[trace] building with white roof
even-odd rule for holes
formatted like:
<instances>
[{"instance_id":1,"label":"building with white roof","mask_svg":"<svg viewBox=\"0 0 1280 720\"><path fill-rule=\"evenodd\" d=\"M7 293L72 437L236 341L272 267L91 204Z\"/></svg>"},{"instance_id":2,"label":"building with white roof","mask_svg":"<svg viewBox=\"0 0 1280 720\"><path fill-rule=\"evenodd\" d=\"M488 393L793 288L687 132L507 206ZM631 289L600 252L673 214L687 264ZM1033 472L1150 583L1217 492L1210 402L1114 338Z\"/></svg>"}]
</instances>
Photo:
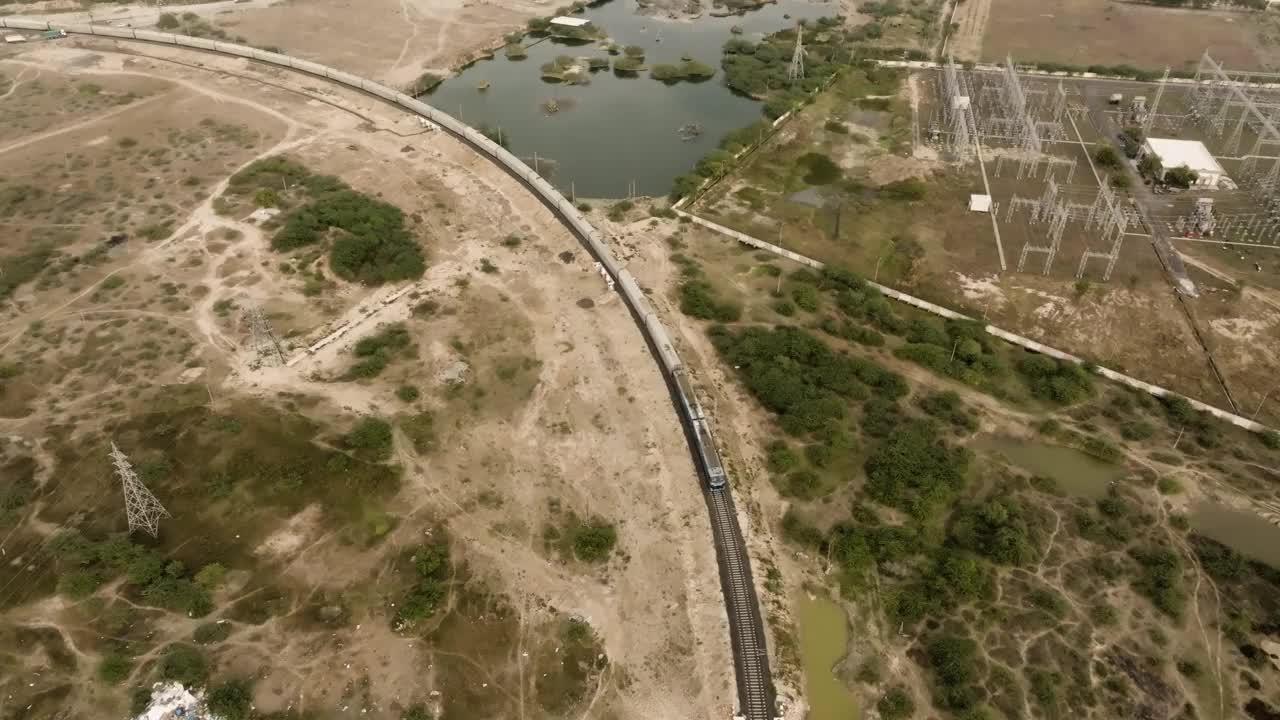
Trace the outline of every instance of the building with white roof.
<instances>
[{"instance_id":1,"label":"building with white roof","mask_svg":"<svg viewBox=\"0 0 1280 720\"><path fill-rule=\"evenodd\" d=\"M564 16L558 16L550 19L550 24L566 27L579 28L589 25L591 21L587 19Z\"/></svg>"},{"instance_id":2,"label":"building with white roof","mask_svg":"<svg viewBox=\"0 0 1280 720\"><path fill-rule=\"evenodd\" d=\"M1186 167L1196 172L1198 176L1195 186L1214 188L1226 177L1224 169L1202 142L1197 141L1159 138L1147 138L1144 143L1143 153L1153 153L1159 157L1162 165L1161 178L1169 168Z\"/></svg>"}]
</instances>

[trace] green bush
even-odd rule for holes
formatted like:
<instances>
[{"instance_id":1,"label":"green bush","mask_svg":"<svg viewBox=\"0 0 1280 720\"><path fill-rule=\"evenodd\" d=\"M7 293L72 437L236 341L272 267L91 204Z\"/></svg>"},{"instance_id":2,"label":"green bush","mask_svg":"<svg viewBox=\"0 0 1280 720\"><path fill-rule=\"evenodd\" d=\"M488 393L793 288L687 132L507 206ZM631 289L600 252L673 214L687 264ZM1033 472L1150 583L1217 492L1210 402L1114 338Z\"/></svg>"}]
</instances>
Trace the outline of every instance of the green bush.
<instances>
[{"instance_id":1,"label":"green bush","mask_svg":"<svg viewBox=\"0 0 1280 720\"><path fill-rule=\"evenodd\" d=\"M919 518L928 518L939 504L962 488L972 455L966 448L952 448L939 439L935 423L909 419L897 427L894 432L871 453L865 464L868 494L882 504L897 507Z\"/></svg>"},{"instance_id":2,"label":"green bush","mask_svg":"<svg viewBox=\"0 0 1280 720\"><path fill-rule=\"evenodd\" d=\"M366 417L359 422L344 438L347 447L360 451L364 451L378 460L390 458L392 446L392 432L390 424L381 418L373 417Z\"/></svg>"},{"instance_id":3,"label":"green bush","mask_svg":"<svg viewBox=\"0 0 1280 720\"><path fill-rule=\"evenodd\" d=\"M679 290L681 311L685 314L696 318L721 322L735 322L740 318L742 309L740 305L730 302L723 302L717 299L709 283L701 280L688 280L681 285Z\"/></svg>"},{"instance_id":4,"label":"green bush","mask_svg":"<svg viewBox=\"0 0 1280 720\"><path fill-rule=\"evenodd\" d=\"M330 252L330 264L335 274L347 280L372 285L421 277L426 267L421 250L404 225L404 214L399 208L349 189L325 193L287 214L282 227L271 240L272 248L280 253L319 242L332 227L343 231L333 243Z\"/></svg>"},{"instance_id":5,"label":"green bush","mask_svg":"<svg viewBox=\"0 0 1280 720\"><path fill-rule=\"evenodd\" d=\"M446 543L422 544L414 548L410 557L415 578L405 597L397 605L397 612L392 621L392 628L398 628L406 623L427 618L434 614L448 594L448 581L450 574L450 564L448 547Z\"/></svg>"},{"instance_id":6,"label":"green bush","mask_svg":"<svg viewBox=\"0 0 1280 720\"><path fill-rule=\"evenodd\" d=\"M808 312L814 312L818 311L819 295L817 290L813 285L803 284L795 287L792 291L792 299L799 308Z\"/></svg>"},{"instance_id":7,"label":"green bush","mask_svg":"<svg viewBox=\"0 0 1280 720\"><path fill-rule=\"evenodd\" d=\"M1131 550L1130 554L1141 566L1140 576L1133 584L1138 593L1149 599L1157 609L1174 619L1181 617L1187 598L1182 576L1182 563L1177 553L1164 546L1151 546L1143 548Z\"/></svg>"},{"instance_id":8,"label":"green bush","mask_svg":"<svg viewBox=\"0 0 1280 720\"><path fill-rule=\"evenodd\" d=\"M222 720L245 720L251 716L252 696L251 682L247 679L241 678L235 678L226 681L210 689L207 696L207 706L210 712Z\"/></svg>"},{"instance_id":9,"label":"green bush","mask_svg":"<svg viewBox=\"0 0 1280 720\"><path fill-rule=\"evenodd\" d=\"M1067 405L1083 400L1092 394L1092 379L1089 373L1081 366L1075 363L1037 354L1028 354L1019 361L1016 366L1034 397L1057 404Z\"/></svg>"},{"instance_id":10,"label":"green bush","mask_svg":"<svg viewBox=\"0 0 1280 720\"><path fill-rule=\"evenodd\" d=\"M100 681L109 685L116 685L128 678L132 667L131 660L119 654L109 653L102 658L97 668L97 676Z\"/></svg>"},{"instance_id":11,"label":"green bush","mask_svg":"<svg viewBox=\"0 0 1280 720\"><path fill-rule=\"evenodd\" d=\"M797 165L806 172L802 179L807 184L817 186L827 185L837 182L841 176L841 169L827 156L819 153L809 152L798 158Z\"/></svg>"},{"instance_id":12,"label":"green bush","mask_svg":"<svg viewBox=\"0 0 1280 720\"><path fill-rule=\"evenodd\" d=\"M419 398L420 393L417 387L409 384L399 386L396 392L398 398L402 401L408 403L413 402Z\"/></svg>"},{"instance_id":13,"label":"green bush","mask_svg":"<svg viewBox=\"0 0 1280 720\"><path fill-rule=\"evenodd\" d=\"M569 535L573 551L575 557L586 562L595 563L601 562L607 559L617 542L617 536L616 529L610 524L600 519L596 519L590 522L579 524L571 529Z\"/></svg>"},{"instance_id":14,"label":"green bush","mask_svg":"<svg viewBox=\"0 0 1280 720\"><path fill-rule=\"evenodd\" d=\"M172 643L166 649L161 659L159 667L159 674L162 679L178 682L186 687L191 688L203 685L208 677L209 669L208 662L204 655L196 647L183 643Z\"/></svg>"},{"instance_id":15,"label":"green bush","mask_svg":"<svg viewBox=\"0 0 1280 720\"><path fill-rule=\"evenodd\" d=\"M895 685L886 692L877 702L876 707L880 714L881 720L906 720L915 714L915 702L904 686Z\"/></svg>"}]
</instances>

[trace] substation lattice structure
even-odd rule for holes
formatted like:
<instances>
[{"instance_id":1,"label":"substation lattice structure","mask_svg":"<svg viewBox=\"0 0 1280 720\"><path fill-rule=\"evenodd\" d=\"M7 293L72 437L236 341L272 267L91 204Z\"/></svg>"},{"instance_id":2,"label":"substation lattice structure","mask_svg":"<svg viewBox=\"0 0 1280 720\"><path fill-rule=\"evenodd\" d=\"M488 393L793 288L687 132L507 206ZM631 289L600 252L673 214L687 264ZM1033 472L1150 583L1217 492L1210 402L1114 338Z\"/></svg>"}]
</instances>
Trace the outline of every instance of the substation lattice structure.
<instances>
[{"instance_id":1,"label":"substation lattice structure","mask_svg":"<svg viewBox=\"0 0 1280 720\"><path fill-rule=\"evenodd\" d=\"M1079 158L1048 152L1053 143L1072 143L1066 128L1088 112L1086 104L1078 100L1061 79L1025 81L1011 57L1007 59L997 70L964 70L950 57L941 69L939 110L931 125L930 138L960 162L983 161L983 147L991 148L995 178L1014 176L1019 181L1044 183L1039 196L1025 197L1014 192L1002 207L1006 224L1022 215L1043 239L1025 243L1018 256L1017 271L1026 271L1031 256L1044 257L1038 271L1048 276L1059 254L1066 229L1072 223L1080 224L1104 251L1085 248L1075 276L1082 277L1091 260L1106 260L1103 280L1109 280L1116 266L1123 238L1136 219L1136 211L1125 207L1110 187L1073 186Z\"/></svg>"},{"instance_id":2,"label":"substation lattice structure","mask_svg":"<svg viewBox=\"0 0 1280 720\"><path fill-rule=\"evenodd\" d=\"M1239 189L1214 191L1211 197L1198 197L1184 212L1153 217L1152 222L1175 236L1209 238L1240 244L1280 246L1280 144L1280 73L1227 69L1206 51L1201 57L1192 83L1187 91L1185 112L1180 114L1156 112L1168 78L1167 70L1157 92L1157 99L1142 126L1145 130L1164 129L1181 130L1189 123L1199 128L1214 155L1238 163L1231 177Z\"/></svg>"},{"instance_id":3,"label":"substation lattice structure","mask_svg":"<svg viewBox=\"0 0 1280 720\"><path fill-rule=\"evenodd\" d=\"M272 367L277 367L285 364L285 353L260 306L250 305L246 311L246 320L250 330L250 346L259 364Z\"/></svg>"},{"instance_id":4,"label":"substation lattice structure","mask_svg":"<svg viewBox=\"0 0 1280 720\"><path fill-rule=\"evenodd\" d=\"M110 456L123 488L129 532L144 531L154 537L158 536L159 520L171 517L169 513L138 477L127 457L113 441Z\"/></svg>"}]
</instances>

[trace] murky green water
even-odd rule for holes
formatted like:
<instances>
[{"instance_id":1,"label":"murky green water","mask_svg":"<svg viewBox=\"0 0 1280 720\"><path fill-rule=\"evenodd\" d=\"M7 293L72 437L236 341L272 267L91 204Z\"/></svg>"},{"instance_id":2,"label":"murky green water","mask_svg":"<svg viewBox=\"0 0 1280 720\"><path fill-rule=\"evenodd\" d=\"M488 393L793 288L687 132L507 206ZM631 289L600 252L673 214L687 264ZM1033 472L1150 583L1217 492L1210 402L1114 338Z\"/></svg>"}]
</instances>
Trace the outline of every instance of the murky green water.
<instances>
[{"instance_id":1,"label":"murky green water","mask_svg":"<svg viewBox=\"0 0 1280 720\"><path fill-rule=\"evenodd\" d=\"M847 620L841 607L827 598L806 596L798 597L795 606L799 627L800 649L805 680L805 693L810 709L807 720L849 720L858 717L858 700L834 674L833 667L845 655L848 638Z\"/></svg>"},{"instance_id":2,"label":"murky green water","mask_svg":"<svg viewBox=\"0 0 1280 720\"><path fill-rule=\"evenodd\" d=\"M745 39L757 41L765 34L789 27L802 18L814 19L839 13L835 3L786 0L743 15L718 18L706 16L691 22L636 15L637 0L614 0L582 14L620 45L637 45L646 49L646 64L679 63L684 55L717 68L717 76L705 82L667 85L649 78L647 71L626 79L608 70L593 72L589 86L543 82L539 67L560 55L610 58L597 44L570 46L527 37L528 58L510 62L501 50L492 60L481 61L437 87L426 101L474 126L485 124L501 129L511 149L519 157L553 161L555 170L549 181L582 197L625 197L632 181L639 195L661 195L669 192L673 177L690 170L698 158L714 148L726 132L762 119L761 104L725 88L720 67L721 47L732 35L730 27L739 26ZM689 123L702 124L703 134L685 143L678 130ZM549 115L542 106L555 98L560 110ZM490 83L486 91L477 90L482 81Z\"/></svg>"},{"instance_id":3,"label":"murky green water","mask_svg":"<svg viewBox=\"0 0 1280 720\"><path fill-rule=\"evenodd\" d=\"M1008 438L987 436L979 439L973 444L974 449L990 451L1003 456L1012 464L1030 473L1051 478L1066 492L1070 495L1095 499L1104 497L1111 482L1123 476L1124 472L1121 467L1100 462L1082 452L1069 448Z\"/></svg>"},{"instance_id":4,"label":"murky green water","mask_svg":"<svg viewBox=\"0 0 1280 720\"><path fill-rule=\"evenodd\" d=\"M1280 569L1280 528L1251 511L1235 509L1209 502L1201 502L1194 505L1189 516L1191 527L1196 531L1254 559L1261 561Z\"/></svg>"}]
</instances>

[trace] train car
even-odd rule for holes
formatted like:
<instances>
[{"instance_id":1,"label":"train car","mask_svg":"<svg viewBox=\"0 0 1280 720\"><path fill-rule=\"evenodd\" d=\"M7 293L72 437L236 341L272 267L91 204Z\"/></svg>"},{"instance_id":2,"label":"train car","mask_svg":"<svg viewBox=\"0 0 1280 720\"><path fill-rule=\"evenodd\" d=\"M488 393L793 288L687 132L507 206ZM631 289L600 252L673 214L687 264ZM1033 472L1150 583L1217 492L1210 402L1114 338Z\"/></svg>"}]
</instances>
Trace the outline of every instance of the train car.
<instances>
[{"instance_id":1,"label":"train car","mask_svg":"<svg viewBox=\"0 0 1280 720\"><path fill-rule=\"evenodd\" d=\"M217 42L206 38L184 37L180 36L176 38L176 43L181 46L190 47L210 51L217 51Z\"/></svg>"},{"instance_id":2,"label":"train car","mask_svg":"<svg viewBox=\"0 0 1280 720\"><path fill-rule=\"evenodd\" d=\"M690 421L704 419L704 414L685 371L682 366L674 373L679 398L686 414Z\"/></svg>"},{"instance_id":3,"label":"train car","mask_svg":"<svg viewBox=\"0 0 1280 720\"><path fill-rule=\"evenodd\" d=\"M44 31L52 29L52 27L48 22L21 18L2 18L0 20L5 28L14 29Z\"/></svg>"},{"instance_id":4,"label":"train car","mask_svg":"<svg viewBox=\"0 0 1280 720\"><path fill-rule=\"evenodd\" d=\"M711 489L718 490L726 486L726 477L722 462L705 419L698 419L693 422L695 439L702 462L707 474L708 485Z\"/></svg>"},{"instance_id":5,"label":"train car","mask_svg":"<svg viewBox=\"0 0 1280 720\"><path fill-rule=\"evenodd\" d=\"M130 28L118 28L102 25L91 25L91 31L93 35L123 39L135 39L134 31Z\"/></svg>"}]
</instances>

